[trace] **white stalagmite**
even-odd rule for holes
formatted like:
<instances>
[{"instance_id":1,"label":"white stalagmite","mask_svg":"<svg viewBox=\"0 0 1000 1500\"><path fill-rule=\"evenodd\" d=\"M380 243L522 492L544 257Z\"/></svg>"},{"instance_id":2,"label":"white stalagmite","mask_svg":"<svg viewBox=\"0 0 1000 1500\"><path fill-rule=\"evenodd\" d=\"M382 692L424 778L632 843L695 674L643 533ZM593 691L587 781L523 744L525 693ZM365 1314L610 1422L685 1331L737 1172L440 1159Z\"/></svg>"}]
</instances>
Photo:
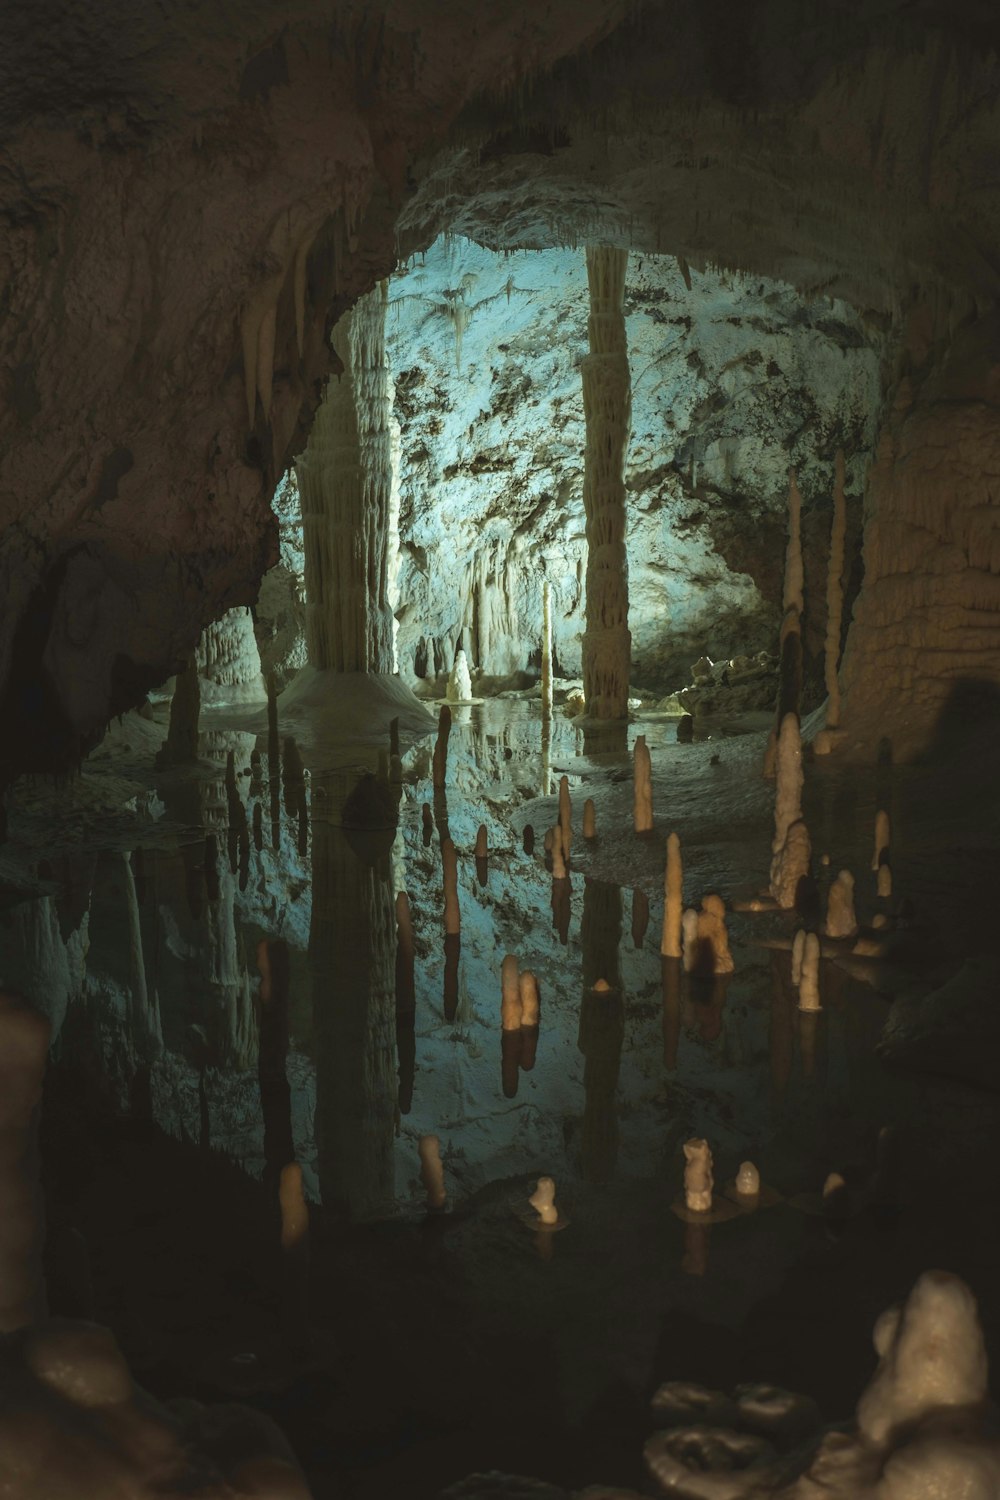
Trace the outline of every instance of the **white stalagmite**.
<instances>
[{"instance_id":1,"label":"white stalagmite","mask_svg":"<svg viewBox=\"0 0 1000 1500\"><path fill-rule=\"evenodd\" d=\"M840 694L838 670L841 636L844 593L843 580L846 527L846 506L844 490L844 452L838 448L835 459L835 471L827 587L827 620L824 662L825 684L828 696L825 722L828 728L837 728L840 720Z\"/></svg>"},{"instance_id":2,"label":"white stalagmite","mask_svg":"<svg viewBox=\"0 0 1000 1500\"><path fill-rule=\"evenodd\" d=\"M392 673L394 634L389 595L389 544L392 485L391 388L384 346L387 287L383 281L340 318L331 341L345 368L341 376L331 378L315 417L307 448L296 464L302 509L305 564L307 645L310 665L342 672Z\"/></svg>"},{"instance_id":3,"label":"white stalagmite","mask_svg":"<svg viewBox=\"0 0 1000 1500\"><path fill-rule=\"evenodd\" d=\"M891 867L886 859L879 866L877 877L877 895L881 898L889 898L892 894L892 874Z\"/></svg>"},{"instance_id":4,"label":"white stalagmite","mask_svg":"<svg viewBox=\"0 0 1000 1500\"><path fill-rule=\"evenodd\" d=\"M541 692L543 716L551 717L553 704L552 689L552 631L551 608L551 585L546 579L543 583L542 596L541 678Z\"/></svg>"},{"instance_id":5,"label":"white stalagmite","mask_svg":"<svg viewBox=\"0 0 1000 1500\"><path fill-rule=\"evenodd\" d=\"M682 952L683 871L679 837L675 831L668 835L664 883L665 903L660 952L663 957L679 958Z\"/></svg>"},{"instance_id":6,"label":"white stalagmite","mask_svg":"<svg viewBox=\"0 0 1000 1500\"><path fill-rule=\"evenodd\" d=\"M583 494L587 536L586 627L582 643L584 690L587 714L596 719L617 720L627 718L631 639L628 624L628 569L626 548L624 464L631 420L631 392L623 304L628 252L600 245L586 250L590 294L589 351L581 363L586 440Z\"/></svg>"},{"instance_id":7,"label":"white stalagmite","mask_svg":"<svg viewBox=\"0 0 1000 1500\"><path fill-rule=\"evenodd\" d=\"M817 933L807 933L803 940L799 986L799 1008L804 1011L816 1011L821 1009L819 985L820 941Z\"/></svg>"},{"instance_id":8,"label":"white stalagmite","mask_svg":"<svg viewBox=\"0 0 1000 1500\"><path fill-rule=\"evenodd\" d=\"M572 826L572 807L569 789L568 777L564 775L560 778L559 791L559 824L563 856L567 861L570 855L573 837Z\"/></svg>"},{"instance_id":9,"label":"white stalagmite","mask_svg":"<svg viewBox=\"0 0 1000 1500\"><path fill-rule=\"evenodd\" d=\"M236 607L203 630L196 653L196 660L199 672L201 701L209 706L262 701L266 696L259 652L250 611L244 607Z\"/></svg>"},{"instance_id":10,"label":"white stalagmite","mask_svg":"<svg viewBox=\"0 0 1000 1500\"><path fill-rule=\"evenodd\" d=\"M447 697L449 702L456 703L468 703L472 698L472 689L471 678L465 651L460 649L456 654L455 661L447 685Z\"/></svg>"},{"instance_id":11,"label":"white stalagmite","mask_svg":"<svg viewBox=\"0 0 1000 1500\"><path fill-rule=\"evenodd\" d=\"M770 875L771 894L781 909L789 910L796 906L800 883L809 874L811 854L811 842L807 826L803 819L797 819L789 828L784 842L779 850L773 854Z\"/></svg>"},{"instance_id":12,"label":"white stalagmite","mask_svg":"<svg viewBox=\"0 0 1000 1500\"><path fill-rule=\"evenodd\" d=\"M634 829L637 833L651 830L653 826L651 771L651 757L644 735L638 735L634 747Z\"/></svg>"},{"instance_id":13,"label":"white stalagmite","mask_svg":"<svg viewBox=\"0 0 1000 1500\"><path fill-rule=\"evenodd\" d=\"M807 934L805 929L801 928L796 933L793 941L791 953L791 974L792 982L797 989L801 980L804 949Z\"/></svg>"},{"instance_id":14,"label":"white stalagmite","mask_svg":"<svg viewBox=\"0 0 1000 1500\"><path fill-rule=\"evenodd\" d=\"M838 938L854 936L858 930L854 902L854 875L849 871L841 869L829 891L825 931L827 936Z\"/></svg>"}]
</instances>

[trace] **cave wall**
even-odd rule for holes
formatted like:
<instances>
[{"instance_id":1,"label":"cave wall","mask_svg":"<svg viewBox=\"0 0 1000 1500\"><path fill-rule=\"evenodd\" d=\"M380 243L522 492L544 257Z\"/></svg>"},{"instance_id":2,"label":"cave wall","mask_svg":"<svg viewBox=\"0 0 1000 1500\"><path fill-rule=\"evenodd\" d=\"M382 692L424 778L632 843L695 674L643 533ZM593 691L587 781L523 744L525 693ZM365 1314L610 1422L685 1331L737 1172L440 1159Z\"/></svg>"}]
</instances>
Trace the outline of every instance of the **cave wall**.
<instances>
[{"instance_id":1,"label":"cave wall","mask_svg":"<svg viewBox=\"0 0 1000 1500\"><path fill-rule=\"evenodd\" d=\"M631 253L626 278L626 318L632 386L632 431L626 462L632 682L666 692L687 682L692 661L776 647L780 610L788 465L795 464L805 499L809 582L807 643L818 650L825 622L825 568L835 448L845 446L855 548L860 538L860 503L881 404L881 343L842 302L802 301L789 286L733 274L681 271L675 258ZM579 362L587 351L587 280L583 252L557 249L500 256L464 238L441 239L392 278L386 338L401 429L399 658L402 672L426 677L450 666L459 643L482 671L498 678L538 663L542 580L552 583L555 657L563 675L580 676L586 558L583 506L584 425Z\"/></svg>"}]
</instances>

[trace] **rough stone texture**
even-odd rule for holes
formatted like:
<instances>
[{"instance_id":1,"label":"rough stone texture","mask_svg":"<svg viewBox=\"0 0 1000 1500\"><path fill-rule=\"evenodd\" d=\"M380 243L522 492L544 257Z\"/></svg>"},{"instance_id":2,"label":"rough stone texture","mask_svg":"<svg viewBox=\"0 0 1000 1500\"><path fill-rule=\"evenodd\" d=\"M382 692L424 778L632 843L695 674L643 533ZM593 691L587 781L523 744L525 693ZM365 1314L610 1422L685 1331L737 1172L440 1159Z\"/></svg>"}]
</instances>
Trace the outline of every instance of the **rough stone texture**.
<instances>
[{"instance_id":1,"label":"rough stone texture","mask_svg":"<svg viewBox=\"0 0 1000 1500\"><path fill-rule=\"evenodd\" d=\"M195 656L201 680L201 702L207 706L262 701L267 695L261 671L261 662L250 611L243 607L237 607L205 627Z\"/></svg>"},{"instance_id":2,"label":"rough stone texture","mask_svg":"<svg viewBox=\"0 0 1000 1500\"><path fill-rule=\"evenodd\" d=\"M842 676L845 726L853 733L885 734L892 742L894 753L905 756L926 747L933 734L962 729L980 711L996 712L1000 689L1000 431L995 416L1000 394L1000 362L997 358L997 319L967 329L936 368L901 381L879 445L865 501L865 588L856 605Z\"/></svg>"},{"instance_id":3,"label":"rough stone texture","mask_svg":"<svg viewBox=\"0 0 1000 1500\"><path fill-rule=\"evenodd\" d=\"M545 9L517 0L491 21L469 0L426 7L411 1L280 6L257 0L224 19L216 7L142 9L114 0L95 9L55 0L45 9L12 16L4 39L0 129L4 400L0 409L0 594L6 602L0 637L0 723L30 719L30 728L0 744L5 779L21 767L65 766L98 739L108 719L173 672L211 619L254 598L260 576L277 554L269 495L306 431L331 356L325 335L333 316L393 266L393 224L409 161L479 90L504 87L607 32L629 7L561 0Z\"/></svg>"},{"instance_id":4,"label":"rough stone texture","mask_svg":"<svg viewBox=\"0 0 1000 1500\"><path fill-rule=\"evenodd\" d=\"M625 460L632 681L664 691L686 683L693 660L775 647L779 623L788 464L796 463L805 502L806 638L814 655L821 650L826 615L825 578L837 433L848 452L849 547L858 550L862 488L880 400L879 349L847 306L803 302L788 286L725 274L689 272L690 289L672 257L631 255L626 275L626 322L632 391L632 432ZM501 256L465 240L441 241L392 279L387 338L402 434L399 660L404 675L432 678L450 666L457 645L489 676L503 676L539 662L543 580L551 581L555 663L560 674L580 675L586 557L583 504L584 426L579 365L587 353L588 282L583 251L556 250ZM459 369L450 306L459 297L468 305Z\"/></svg>"}]
</instances>

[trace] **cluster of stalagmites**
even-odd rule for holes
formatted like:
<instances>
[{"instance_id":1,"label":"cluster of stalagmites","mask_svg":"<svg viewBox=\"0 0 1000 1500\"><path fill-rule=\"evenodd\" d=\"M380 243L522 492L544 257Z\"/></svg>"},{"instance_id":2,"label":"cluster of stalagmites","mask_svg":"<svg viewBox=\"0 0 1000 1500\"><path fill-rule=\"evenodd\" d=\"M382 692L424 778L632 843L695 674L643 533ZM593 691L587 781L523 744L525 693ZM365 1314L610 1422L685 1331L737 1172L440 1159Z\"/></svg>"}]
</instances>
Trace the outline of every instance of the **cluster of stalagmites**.
<instances>
[{"instance_id":1,"label":"cluster of stalagmites","mask_svg":"<svg viewBox=\"0 0 1000 1500\"><path fill-rule=\"evenodd\" d=\"M1000 1430L988 1394L986 1353L975 1300L961 1279L940 1270L922 1274L903 1305L888 1309L877 1321L873 1338L879 1365L859 1401L853 1426L825 1430L815 1401L770 1385L742 1385L730 1395L679 1380L660 1386L652 1400L652 1416L657 1428L643 1448L647 1470L660 1491L679 1500L949 1500L994 1500L1000 1492ZM571 1500L568 1492L556 1486L493 1474L473 1476L445 1491L440 1500ZM609 1483L580 1492L575 1500L640 1500L633 1491Z\"/></svg>"}]
</instances>

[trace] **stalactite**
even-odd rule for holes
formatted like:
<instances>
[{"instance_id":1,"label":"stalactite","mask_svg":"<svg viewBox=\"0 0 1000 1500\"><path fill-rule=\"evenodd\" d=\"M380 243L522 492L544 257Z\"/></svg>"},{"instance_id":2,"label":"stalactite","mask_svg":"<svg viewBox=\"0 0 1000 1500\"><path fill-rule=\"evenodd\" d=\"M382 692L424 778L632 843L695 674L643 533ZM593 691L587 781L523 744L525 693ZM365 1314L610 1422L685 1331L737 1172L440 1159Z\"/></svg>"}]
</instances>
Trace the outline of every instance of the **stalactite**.
<instances>
[{"instance_id":1,"label":"stalactite","mask_svg":"<svg viewBox=\"0 0 1000 1500\"><path fill-rule=\"evenodd\" d=\"M837 728L840 720L840 692L838 675L844 594L843 578L846 526L846 505L844 491L844 452L838 448L835 460L835 473L827 588L827 622L824 659L825 684L828 698L825 723L828 728Z\"/></svg>"},{"instance_id":2,"label":"stalactite","mask_svg":"<svg viewBox=\"0 0 1000 1500\"><path fill-rule=\"evenodd\" d=\"M588 715L595 718L619 720L627 717L631 638L628 626L628 569L625 536L626 529L624 463L630 423L630 382L623 305L627 251L608 247L588 247L586 254L590 293L589 354L582 360L583 399L587 434L583 493L587 536L586 627L582 643L584 690Z\"/></svg>"},{"instance_id":3,"label":"stalactite","mask_svg":"<svg viewBox=\"0 0 1000 1500\"><path fill-rule=\"evenodd\" d=\"M345 672L391 673L393 666L393 620L389 597L389 542L392 487L391 389L384 347L387 289L384 281L340 319L332 340L345 368L342 375L329 381L305 451L296 464L302 509L305 562L307 648L311 666Z\"/></svg>"}]
</instances>

